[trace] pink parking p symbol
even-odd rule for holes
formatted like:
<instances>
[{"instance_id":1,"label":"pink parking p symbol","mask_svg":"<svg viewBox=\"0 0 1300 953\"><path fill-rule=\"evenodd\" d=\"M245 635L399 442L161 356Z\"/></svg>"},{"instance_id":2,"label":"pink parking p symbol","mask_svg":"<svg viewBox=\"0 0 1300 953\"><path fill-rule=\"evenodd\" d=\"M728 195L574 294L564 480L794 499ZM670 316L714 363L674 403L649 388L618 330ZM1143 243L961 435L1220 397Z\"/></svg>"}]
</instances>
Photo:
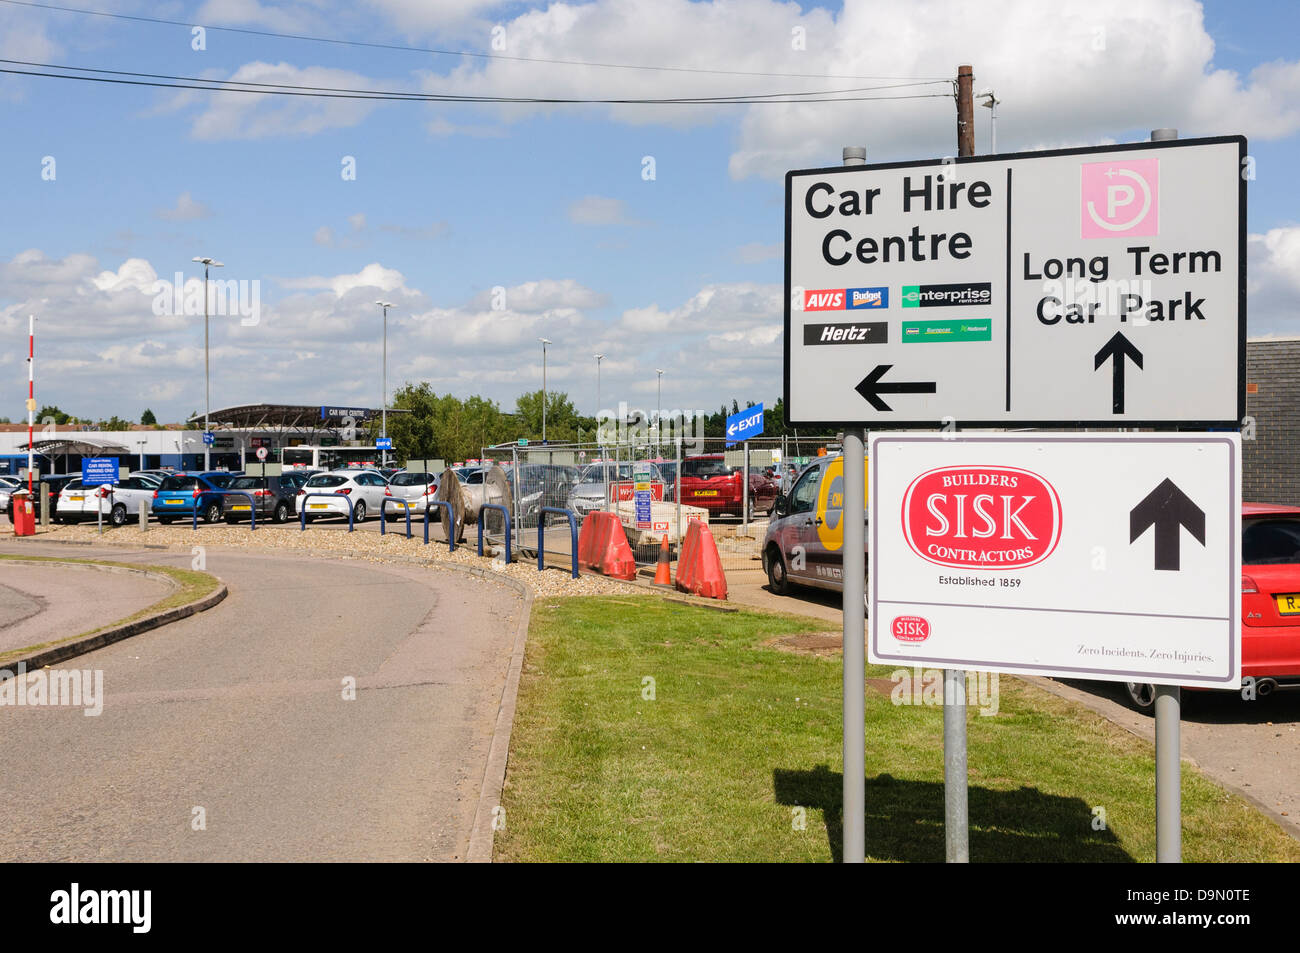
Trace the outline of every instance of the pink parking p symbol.
<instances>
[{"instance_id":1,"label":"pink parking p symbol","mask_svg":"<svg viewBox=\"0 0 1300 953\"><path fill-rule=\"evenodd\" d=\"M1159 159L1146 159L1081 164L1081 234L1083 238L1154 236L1159 233L1158 198Z\"/></svg>"}]
</instances>

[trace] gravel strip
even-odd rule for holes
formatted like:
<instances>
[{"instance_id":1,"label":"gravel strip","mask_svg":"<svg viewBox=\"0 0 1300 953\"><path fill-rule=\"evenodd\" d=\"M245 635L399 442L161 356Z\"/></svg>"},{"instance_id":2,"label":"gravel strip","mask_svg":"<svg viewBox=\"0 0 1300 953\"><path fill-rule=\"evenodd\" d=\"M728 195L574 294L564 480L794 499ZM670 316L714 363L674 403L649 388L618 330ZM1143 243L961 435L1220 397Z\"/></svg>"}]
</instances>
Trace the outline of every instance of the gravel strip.
<instances>
[{"instance_id":1,"label":"gravel strip","mask_svg":"<svg viewBox=\"0 0 1300 953\"><path fill-rule=\"evenodd\" d=\"M40 541L62 541L130 547L150 546L189 551L194 545L228 549L268 550L276 552L331 553L381 563L387 555L423 561L430 565L453 564L490 569L527 585L537 597L554 597L623 594L646 590L630 583L584 572L577 580L571 578L568 570L550 567L538 573L535 559L506 565L503 558L478 557L476 543L459 544L455 552L449 554L445 541L432 541L426 547L419 532L409 541L401 531L385 534L314 529L301 531L297 525L260 527L252 532L245 526L201 526L197 533L188 526L151 526L144 534L136 526L108 529L99 535L94 524L57 525L30 538Z\"/></svg>"}]
</instances>

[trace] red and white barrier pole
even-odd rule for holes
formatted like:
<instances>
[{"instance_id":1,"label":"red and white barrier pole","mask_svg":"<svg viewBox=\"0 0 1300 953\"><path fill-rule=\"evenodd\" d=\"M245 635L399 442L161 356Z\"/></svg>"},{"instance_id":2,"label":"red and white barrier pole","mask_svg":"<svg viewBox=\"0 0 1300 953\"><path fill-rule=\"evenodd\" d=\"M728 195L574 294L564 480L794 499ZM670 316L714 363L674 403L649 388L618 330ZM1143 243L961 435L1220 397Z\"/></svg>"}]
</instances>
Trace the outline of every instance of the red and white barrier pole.
<instances>
[{"instance_id":1,"label":"red and white barrier pole","mask_svg":"<svg viewBox=\"0 0 1300 953\"><path fill-rule=\"evenodd\" d=\"M27 403L28 413L28 480L29 500L32 499L33 485L32 473L34 460L34 456L32 444L34 439L34 414L35 410L34 391L34 315L29 315L29 395Z\"/></svg>"}]
</instances>

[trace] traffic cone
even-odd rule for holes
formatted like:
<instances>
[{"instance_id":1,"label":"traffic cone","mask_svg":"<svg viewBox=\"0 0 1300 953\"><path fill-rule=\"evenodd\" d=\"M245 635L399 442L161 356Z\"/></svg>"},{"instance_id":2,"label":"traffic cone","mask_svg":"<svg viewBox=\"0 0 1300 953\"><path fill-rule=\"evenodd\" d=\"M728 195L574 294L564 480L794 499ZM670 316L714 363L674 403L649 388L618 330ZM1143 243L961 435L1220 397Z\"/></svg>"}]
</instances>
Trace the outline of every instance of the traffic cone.
<instances>
[{"instance_id":1,"label":"traffic cone","mask_svg":"<svg viewBox=\"0 0 1300 953\"><path fill-rule=\"evenodd\" d=\"M670 568L670 551L666 533L662 538L661 548L658 557L655 576L653 584L659 586L672 587Z\"/></svg>"}]
</instances>

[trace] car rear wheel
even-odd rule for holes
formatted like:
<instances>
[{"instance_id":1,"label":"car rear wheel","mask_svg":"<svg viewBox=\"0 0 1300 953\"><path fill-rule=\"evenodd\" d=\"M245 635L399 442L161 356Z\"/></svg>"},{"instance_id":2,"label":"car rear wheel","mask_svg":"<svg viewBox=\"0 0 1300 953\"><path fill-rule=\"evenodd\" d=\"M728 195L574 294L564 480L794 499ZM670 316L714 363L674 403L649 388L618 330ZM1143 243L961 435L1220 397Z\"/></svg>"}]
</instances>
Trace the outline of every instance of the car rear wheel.
<instances>
[{"instance_id":1,"label":"car rear wheel","mask_svg":"<svg viewBox=\"0 0 1300 953\"><path fill-rule=\"evenodd\" d=\"M788 578L786 565L783 556L778 548L772 547L769 551L768 568L769 587L774 594L781 595L790 595L791 585Z\"/></svg>"},{"instance_id":2,"label":"car rear wheel","mask_svg":"<svg viewBox=\"0 0 1300 953\"><path fill-rule=\"evenodd\" d=\"M362 500L358 500L354 506L354 523L363 523L366 519L366 503Z\"/></svg>"},{"instance_id":3,"label":"car rear wheel","mask_svg":"<svg viewBox=\"0 0 1300 953\"><path fill-rule=\"evenodd\" d=\"M110 520L112 526L119 527L125 525L127 518L127 511L125 505L121 503L114 505L110 513Z\"/></svg>"},{"instance_id":4,"label":"car rear wheel","mask_svg":"<svg viewBox=\"0 0 1300 953\"><path fill-rule=\"evenodd\" d=\"M220 505L216 503L210 503L203 509L203 522L211 524L222 518L222 509Z\"/></svg>"},{"instance_id":5,"label":"car rear wheel","mask_svg":"<svg viewBox=\"0 0 1300 953\"><path fill-rule=\"evenodd\" d=\"M281 501L275 507L273 515L273 522L280 524L287 522L289 518L289 508L286 502Z\"/></svg>"},{"instance_id":6,"label":"car rear wheel","mask_svg":"<svg viewBox=\"0 0 1300 953\"><path fill-rule=\"evenodd\" d=\"M1131 683L1126 683L1125 692L1128 704L1137 711L1146 714L1153 714L1155 706L1155 685L1150 683Z\"/></svg>"}]
</instances>

